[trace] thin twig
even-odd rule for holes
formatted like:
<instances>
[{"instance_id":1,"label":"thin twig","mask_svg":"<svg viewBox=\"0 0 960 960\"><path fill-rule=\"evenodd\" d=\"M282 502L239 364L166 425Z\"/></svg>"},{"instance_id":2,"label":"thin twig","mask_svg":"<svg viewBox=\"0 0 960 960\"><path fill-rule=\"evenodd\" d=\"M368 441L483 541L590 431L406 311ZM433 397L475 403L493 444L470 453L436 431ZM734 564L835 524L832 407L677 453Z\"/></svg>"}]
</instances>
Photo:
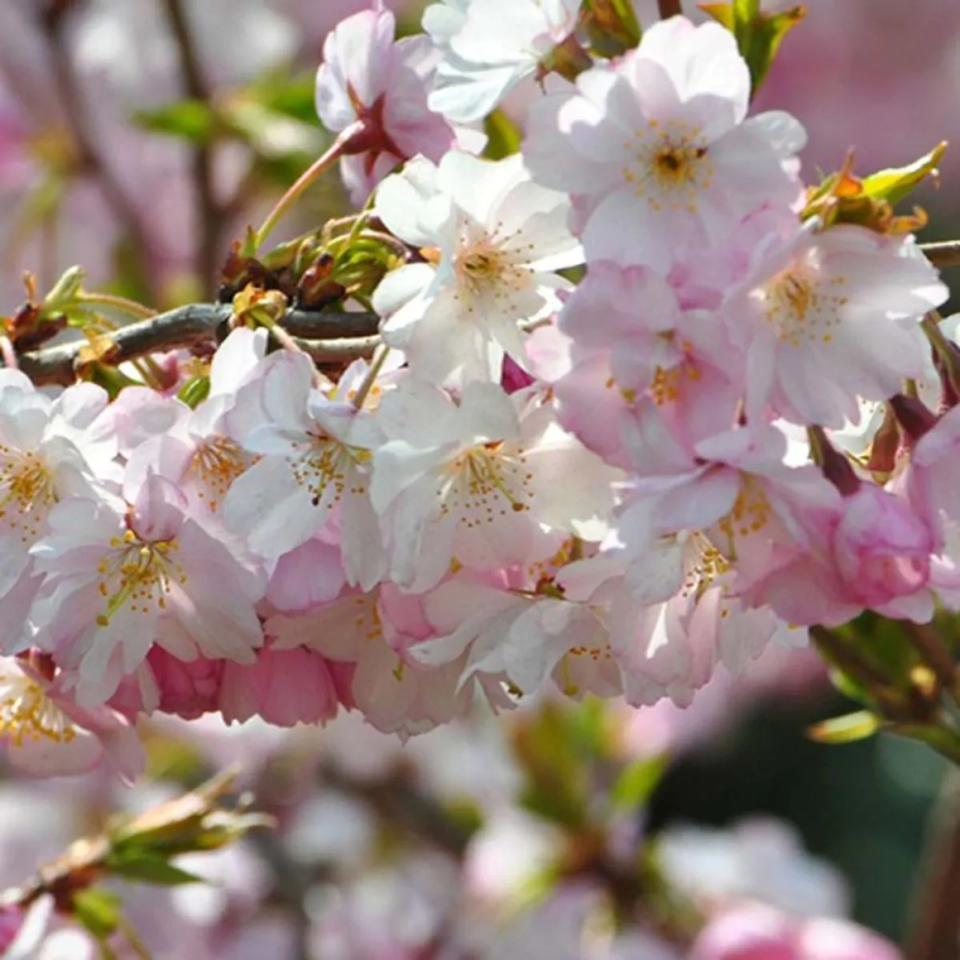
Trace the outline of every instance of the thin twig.
<instances>
[{"instance_id":1,"label":"thin twig","mask_svg":"<svg viewBox=\"0 0 960 960\"><path fill-rule=\"evenodd\" d=\"M222 325L226 323L233 311L231 304L198 303L184 306L120 328L108 335L115 345L108 358L111 364L118 364L159 352L213 341ZM291 310L281 322L285 330L293 336L298 344L316 360L333 361L367 355L376 346L379 318L373 313L336 313ZM89 341L84 339L22 354L19 358L19 368L38 385L55 383L69 385L75 381L78 360Z\"/></svg>"},{"instance_id":2,"label":"thin twig","mask_svg":"<svg viewBox=\"0 0 960 960\"><path fill-rule=\"evenodd\" d=\"M277 202L253 238L253 248L250 253L255 254L292 205L316 180L339 160L348 146L364 129L363 121L356 121L339 133L337 137L324 154L313 163L287 190Z\"/></svg>"},{"instance_id":3,"label":"thin twig","mask_svg":"<svg viewBox=\"0 0 960 960\"><path fill-rule=\"evenodd\" d=\"M198 271L205 291L213 282L219 265L219 244L223 221L223 208L216 198L213 167L214 159L213 144L202 138L194 147L193 166L193 179L196 201L197 228L199 236L197 254ZM185 90L189 97L207 105L211 102L211 93L204 77L201 62L184 8L183 0L162 0L178 52Z\"/></svg>"},{"instance_id":4,"label":"thin twig","mask_svg":"<svg viewBox=\"0 0 960 960\"><path fill-rule=\"evenodd\" d=\"M956 960L960 955L960 782L952 770L945 780L942 795L932 816L927 843L926 863L921 871L913 930L907 953L908 960Z\"/></svg>"},{"instance_id":5,"label":"thin twig","mask_svg":"<svg viewBox=\"0 0 960 960\"><path fill-rule=\"evenodd\" d=\"M317 363L339 363L372 356L377 346L382 342L379 334L370 336L339 339L321 339L313 340L297 337L290 338L299 350L307 354Z\"/></svg>"},{"instance_id":6,"label":"thin twig","mask_svg":"<svg viewBox=\"0 0 960 960\"><path fill-rule=\"evenodd\" d=\"M960 266L960 239L942 242L921 244L920 248L933 265L941 269Z\"/></svg>"}]
</instances>

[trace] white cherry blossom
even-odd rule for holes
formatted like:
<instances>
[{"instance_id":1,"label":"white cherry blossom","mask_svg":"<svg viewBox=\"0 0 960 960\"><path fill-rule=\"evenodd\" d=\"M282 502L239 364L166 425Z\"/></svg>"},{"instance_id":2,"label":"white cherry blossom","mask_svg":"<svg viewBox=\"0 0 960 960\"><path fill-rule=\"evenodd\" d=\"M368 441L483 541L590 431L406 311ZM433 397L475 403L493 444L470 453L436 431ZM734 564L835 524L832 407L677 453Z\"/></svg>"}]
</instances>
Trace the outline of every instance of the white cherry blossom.
<instances>
[{"instance_id":1,"label":"white cherry blossom","mask_svg":"<svg viewBox=\"0 0 960 960\"><path fill-rule=\"evenodd\" d=\"M535 74L542 60L575 30L581 0L444 0L428 7L424 14L423 27L444 54L437 67L432 92L428 100L430 107L453 121L467 123L482 119L498 105L506 94L525 78Z\"/></svg>"},{"instance_id":2,"label":"white cherry blossom","mask_svg":"<svg viewBox=\"0 0 960 960\"><path fill-rule=\"evenodd\" d=\"M418 381L408 381L384 398L378 418L387 440L375 453L371 497L380 519L390 557L390 574L401 587L419 592L437 584L454 560L474 570L545 559L554 553L571 533L600 540L612 502L611 481L618 475L559 427L549 406L521 395L509 396L495 384L470 383L458 404L438 389Z\"/></svg>"},{"instance_id":3,"label":"white cherry blossom","mask_svg":"<svg viewBox=\"0 0 960 960\"><path fill-rule=\"evenodd\" d=\"M244 538L252 550L272 563L320 533L337 532L341 540L344 568L350 582L371 588L382 575L382 558L377 525L368 496L371 451L380 437L370 414L341 399L331 399L313 386L313 366L303 354L278 353L265 360L251 388L252 402L240 405L226 418L230 434L237 437L244 449L257 457L257 462L232 483L222 508L227 528Z\"/></svg>"},{"instance_id":4,"label":"white cherry blossom","mask_svg":"<svg viewBox=\"0 0 960 960\"><path fill-rule=\"evenodd\" d=\"M504 352L524 366L522 323L547 317L559 307L558 291L570 286L554 272L581 262L580 246L565 227L570 205L566 197L532 182L518 155L499 162L484 161L463 153L449 152L437 167L422 158L410 163L404 171L385 180L377 194L376 213L396 236L420 250L423 259L388 273L373 296L374 308L383 316L382 333L387 344L402 349L417 377L437 382L499 379Z\"/></svg>"}]
</instances>

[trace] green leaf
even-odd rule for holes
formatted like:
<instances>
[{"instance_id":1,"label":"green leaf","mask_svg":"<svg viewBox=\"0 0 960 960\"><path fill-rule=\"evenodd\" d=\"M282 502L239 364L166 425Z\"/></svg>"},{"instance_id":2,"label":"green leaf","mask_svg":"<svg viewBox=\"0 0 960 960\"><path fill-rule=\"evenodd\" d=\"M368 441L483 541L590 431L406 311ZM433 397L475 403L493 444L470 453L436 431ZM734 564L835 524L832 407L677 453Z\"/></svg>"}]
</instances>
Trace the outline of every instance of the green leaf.
<instances>
[{"instance_id":1,"label":"green leaf","mask_svg":"<svg viewBox=\"0 0 960 960\"><path fill-rule=\"evenodd\" d=\"M203 878L182 869L161 856L148 850L127 847L109 854L104 864L112 873L126 878L164 886L175 886L192 883L205 882Z\"/></svg>"},{"instance_id":2,"label":"green leaf","mask_svg":"<svg viewBox=\"0 0 960 960\"><path fill-rule=\"evenodd\" d=\"M180 390L178 394L179 399L193 409L194 409L209 396L211 386L209 377L203 376L200 376L189 379Z\"/></svg>"},{"instance_id":3,"label":"green leaf","mask_svg":"<svg viewBox=\"0 0 960 960\"><path fill-rule=\"evenodd\" d=\"M133 117L134 122L148 131L187 140L192 143L204 143L210 140L217 124L217 118L209 104L197 99L187 99L164 105L154 110L136 112Z\"/></svg>"},{"instance_id":4,"label":"green leaf","mask_svg":"<svg viewBox=\"0 0 960 960\"><path fill-rule=\"evenodd\" d=\"M753 93L756 93L766 76L786 34L806 16L806 8L801 4L779 12L764 12L760 6L760 0L733 0L727 3L702 3L700 8L732 32L737 40L738 46L749 68Z\"/></svg>"},{"instance_id":5,"label":"green leaf","mask_svg":"<svg viewBox=\"0 0 960 960\"><path fill-rule=\"evenodd\" d=\"M292 76L281 72L274 72L262 77L244 91L245 95L270 111L288 116L313 126L317 125L317 118L315 96L315 77L313 72L303 72Z\"/></svg>"},{"instance_id":6,"label":"green leaf","mask_svg":"<svg viewBox=\"0 0 960 960\"><path fill-rule=\"evenodd\" d=\"M839 744L850 743L869 738L881 728L882 720L870 711L858 711L849 714L829 719L813 725L807 729L808 736L816 742L828 744Z\"/></svg>"},{"instance_id":7,"label":"green leaf","mask_svg":"<svg viewBox=\"0 0 960 960\"><path fill-rule=\"evenodd\" d=\"M72 911L77 920L98 940L103 940L115 932L120 922L121 901L118 895L103 888L91 887L74 892L71 903Z\"/></svg>"},{"instance_id":8,"label":"green leaf","mask_svg":"<svg viewBox=\"0 0 960 960\"><path fill-rule=\"evenodd\" d=\"M905 167L884 169L864 178L862 182L864 193L873 198L885 200L893 206L911 193L926 177L936 174L939 163L947 148L947 142L943 141L927 154Z\"/></svg>"},{"instance_id":9,"label":"green leaf","mask_svg":"<svg viewBox=\"0 0 960 960\"><path fill-rule=\"evenodd\" d=\"M519 129L507 115L499 108L490 113L484 122L484 128L488 138L488 142L484 151L484 156L492 160L499 160L516 153L520 150L522 137Z\"/></svg>"},{"instance_id":10,"label":"green leaf","mask_svg":"<svg viewBox=\"0 0 960 960\"><path fill-rule=\"evenodd\" d=\"M580 826L587 822L589 790L587 776L587 758L584 754L582 739L575 734L569 710L557 704L544 704L537 713L530 716L528 721L514 730L515 751L527 781L521 797L522 806L541 816L567 826Z\"/></svg>"},{"instance_id":11,"label":"green leaf","mask_svg":"<svg viewBox=\"0 0 960 960\"><path fill-rule=\"evenodd\" d=\"M668 762L666 756L662 755L654 758L638 760L626 766L612 787L610 797L613 808L617 810L628 811L639 807L646 803L661 780L667 768Z\"/></svg>"}]
</instances>

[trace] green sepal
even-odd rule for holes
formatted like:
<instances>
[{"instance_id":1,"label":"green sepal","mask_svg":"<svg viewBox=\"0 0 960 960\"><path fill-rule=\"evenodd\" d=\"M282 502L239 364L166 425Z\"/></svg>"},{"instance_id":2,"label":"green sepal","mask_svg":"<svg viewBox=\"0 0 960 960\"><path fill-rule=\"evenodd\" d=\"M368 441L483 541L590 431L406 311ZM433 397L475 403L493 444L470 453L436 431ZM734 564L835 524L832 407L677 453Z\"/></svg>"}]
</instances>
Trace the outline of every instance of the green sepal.
<instances>
[{"instance_id":1,"label":"green sepal","mask_svg":"<svg viewBox=\"0 0 960 960\"><path fill-rule=\"evenodd\" d=\"M192 409L194 409L208 397L210 393L211 386L209 377L205 376L191 377L178 392L178 398Z\"/></svg>"},{"instance_id":2,"label":"green sepal","mask_svg":"<svg viewBox=\"0 0 960 960\"><path fill-rule=\"evenodd\" d=\"M740 51L747 63L750 73L752 90L755 95L767 74L786 34L806 16L806 9L801 3L780 12L765 12L761 9L760 0L733 0L727 3L702 2L701 9L734 34Z\"/></svg>"},{"instance_id":3,"label":"green sepal","mask_svg":"<svg viewBox=\"0 0 960 960\"><path fill-rule=\"evenodd\" d=\"M588 14L587 27L591 48L596 53L605 57L618 56L635 47L640 43L642 33L640 25L633 7L629 0L586 0L585 7Z\"/></svg>"},{"instance_id":4,"label":"green sepal","mask_svg":"<svg viewBox=\"0 0 960 960\"><path fill-rule=\"evenodd\" d=\"M863 193L875 199L884 200L893 206L907 196L928 176L936 176L939 164L948 146L947 141L942 141L928 153L907 166L881 170L862 179Z\"/></svg>"},{"instance_id":5,"label":"green sepal","mask_svg":"<svg viewBox=\"0 0 960 960\"><path fill-rule=\"evenodd\" d=\"M488 139L484 152L485 157L492 160L499 160L520 152L522 137L520 130L505 112L498 108L486 117L484 121L484 129Z\"/></svg>"},{"instance_id":6,"label":"green sepal","mask_svg":"<svg viewBox=\"0 0 960 960\"><path fill-rule=\"evenodd\" d=\"M71 910L77 921L99 941L103 941L117 930L121 917L121 899L116 893L101 887L88 887L75 892L71 899Z\"/></svg>"}]
</instances>

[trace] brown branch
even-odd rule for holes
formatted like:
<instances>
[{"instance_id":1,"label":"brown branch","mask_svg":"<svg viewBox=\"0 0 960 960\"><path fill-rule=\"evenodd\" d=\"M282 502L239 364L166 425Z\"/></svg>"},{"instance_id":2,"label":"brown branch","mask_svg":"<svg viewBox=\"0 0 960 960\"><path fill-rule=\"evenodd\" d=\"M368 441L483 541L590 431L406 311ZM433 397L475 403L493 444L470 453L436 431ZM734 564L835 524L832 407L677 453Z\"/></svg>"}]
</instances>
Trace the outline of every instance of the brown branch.
<instances>
[{"instance_id":1,"label":"brown branch","mask_svg":"<svg viewBox=\"0 0 960 960\"><path fill-rule=\"evenodd\" d=\"M63 10L44 19L45 32L53 77L65 122L78 155L80 171L93 175L106 202L127 234L138 262L149 295L148 299L153 299L153 289L147 261L147 237L141 215L115 177L98 149L87 105L82 95L80 82L76 75L65 31L68 9L65 5Z\"/></svg>"},{"instance_id":2,"label":"brown branch","mask_svg":"<svg viewBox=\"0 0 960 960\"><path fill-rule=\"evenodd\" d=\"M960 783L955 776L948 775L941 798L933 814L927 842L927 862L921 871L919 893L912 935L907 952L908 960L958 960L960 956Z\"/></svg>"},{"instance_id":3,"label":"brown branch","mask_svg":"<svg viewBox=\"0 0 960 960\"><path fill-rule=\"evenodd\" d=\"M381 340L380 335L372 335L340 339L319 339L313 340L297 337L292 338L294 344L318 363L338 363L364 357L370 357Z\"/></svg>"},{"instance_id":4,"label":"brown branch","mask_svg":"<svg viewBox=\"0 0 960 960\"><path fill-rule=\"evenodd\" d=\"M921 244L920 248L933 265L941 269L960 266L960 240Z\"/></svg>"},{"instance_id":5,"label":"brown branch","mask_svg":"<svg viewBox=\"0 0 960 960\"><path fill-rule=\"evenodd\" d=\"M199 303L187 305L123 327L109 335L115 346L108 359L112 365L134 360L152 353L214 341L232 314L232 305ZM336 313L290 310L281 322L285 330L297 338L298 344L316 360L332 362L367 355L376 345L379 318L373 313ZM75 381L78 362L88 341L84 339L22 354L19 358L19 368L37 384L70 384Z\"/></svg>"},{"instance_id":6,"label":"brown branch","mask_svg":"<svg viewBox=\"0 0 960 960\"><path fill-rule=\"evenodd\" d=\"M212 143L202 140L195 146L193 160L193 182L196 200L197 229L199 236L197 252L197 267L205 291L213 282L219 266L219 245L224 216L224 207L217 201L214 182L214 152ZM162 0L177 49L186 93L191 98L206 104L211 102L211 94L203 74L201 62L190 28L182 0Z\"/></svg>"},{"instance_id":7,"label":"brown branch","mask_svg":"<svg viewBox=\"0 0 960 960\"><path fill-rule=\"evenodd\" d=\"M682 13L681 0L658 0L658 6L660 17L665 19Z\"/></svg>"}]
</instances>

